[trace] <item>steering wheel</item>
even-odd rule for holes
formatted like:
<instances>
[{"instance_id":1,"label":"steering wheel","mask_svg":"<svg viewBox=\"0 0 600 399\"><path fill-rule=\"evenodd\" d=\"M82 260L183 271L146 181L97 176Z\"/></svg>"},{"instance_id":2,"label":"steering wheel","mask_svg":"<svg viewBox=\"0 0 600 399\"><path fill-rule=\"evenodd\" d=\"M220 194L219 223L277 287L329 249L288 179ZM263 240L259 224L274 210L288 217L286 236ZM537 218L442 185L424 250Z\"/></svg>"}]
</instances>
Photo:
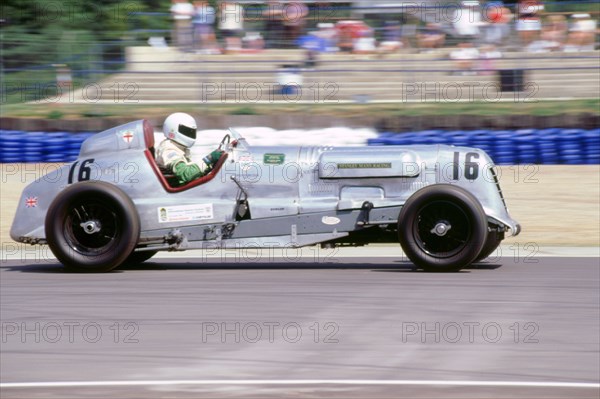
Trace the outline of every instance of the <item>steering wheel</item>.
<instances>
[{"instance_id":1,"label":"steering wheel","mask_svg":"<svg viewBox=\"0 0 600 399\"><path fill-rule=\"evenodd\" d=\"M229 144L231 139L229 134L226 134L221 141L218 147L218 150L223 150L223 147Z\"/></svg>"}]
</instances>

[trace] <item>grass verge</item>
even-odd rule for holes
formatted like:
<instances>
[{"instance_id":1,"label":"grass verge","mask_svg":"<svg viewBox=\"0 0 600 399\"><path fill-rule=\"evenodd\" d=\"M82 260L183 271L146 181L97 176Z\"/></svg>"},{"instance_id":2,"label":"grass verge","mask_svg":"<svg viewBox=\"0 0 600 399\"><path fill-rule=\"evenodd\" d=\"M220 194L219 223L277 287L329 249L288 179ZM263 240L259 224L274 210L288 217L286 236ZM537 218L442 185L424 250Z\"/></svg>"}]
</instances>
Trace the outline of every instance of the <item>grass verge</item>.
<instances>
[{"instance_id":1,"label":"grass verge","mask_svg":"<svg viewBox=\"0 0 600 399\"><path fill-rule=\"evenodd\" d=\"M126 104L63 104L31 103L7 104L3 105L0 113L0 117L39 118L47 118L49 114L60 115L61 119L82 119L96 117L127 116L135 115L135 118L146 118L166 115L172 112L187 112L196 115L214 116L223 115L266 115L289 114L328 115L335 117L359 117L364 116L377 117L453 115L549 115L586 113L600 116L600 99L590 99L588 100L572 100L521 102L514 102L425 103L363 104L301 104L297 103L281 104L182 104L156 105Z\"/></svg>"}]
</instances>

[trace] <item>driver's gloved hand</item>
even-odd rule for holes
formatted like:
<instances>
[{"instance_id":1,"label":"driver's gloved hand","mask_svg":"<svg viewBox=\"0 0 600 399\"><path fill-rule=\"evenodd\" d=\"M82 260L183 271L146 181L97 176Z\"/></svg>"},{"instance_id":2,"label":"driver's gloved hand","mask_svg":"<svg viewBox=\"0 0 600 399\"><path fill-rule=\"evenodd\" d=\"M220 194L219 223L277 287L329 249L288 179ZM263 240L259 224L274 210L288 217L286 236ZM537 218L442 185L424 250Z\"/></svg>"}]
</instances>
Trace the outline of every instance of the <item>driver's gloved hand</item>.
<instances>
[{"instance_id":1,"label":"driver's gloved hand","mask_svg":"<svg viewBox=\"0 0 600 399\"><path fill-rule=\"evenodd\" d=\"M214 165L220 158L224 151L220 150L214 150L209 154L205 157L203 158L203 162L208 165Z\"/></svg>"}]
</instances>

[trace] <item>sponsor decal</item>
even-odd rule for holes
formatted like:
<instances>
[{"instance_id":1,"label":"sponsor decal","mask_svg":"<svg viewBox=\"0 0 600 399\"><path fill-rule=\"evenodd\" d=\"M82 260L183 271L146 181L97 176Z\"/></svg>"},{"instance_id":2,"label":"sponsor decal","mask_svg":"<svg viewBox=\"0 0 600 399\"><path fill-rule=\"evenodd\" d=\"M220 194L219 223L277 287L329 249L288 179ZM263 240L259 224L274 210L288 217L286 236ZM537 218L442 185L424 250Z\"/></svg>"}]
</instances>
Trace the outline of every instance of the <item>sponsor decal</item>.
<instances>
[{"instance_id":1,"label":"sponsor decal","mask_svg":"<svg viewBox=\"0 0 600 399\"><path fill-rule=\"evenodd\" d=\"M241 163L250 163L254 162L253 156L249 154L245 154L240 156L239 161Z\"/></svg>"},{"instance_id":2,"label":"sponsor decal","mask_svg":"<svg viewBox=\"0 0 600 399\"><path fill-rule=\"evenodd\" d=\"M322 219L322 223L326 225L335 225L339 224L341 220L339 218L331 216L323 216Z\"/></svg>"},{"instance_id":3,"label":"sponsor decal","mask_svg":"<svg viewBox=\"0 0 600 399\"><path fill-rule=\"evenodd\" d=\"M159 223L176 222L182 222L204 220L213 219L213 208L212 204L194 204L192 205L170 206L165 206L157 208Z\"/></svg>"},{"instance_id":4,"label":"sponsor decal","mask_svg":"<svg viewBox=\"0 0 600 399\"><path fill-rule=\"evenodd\" d=\"M120 132L122 139L127 143L131 143L131 140L132 142L134 136L132 131L128 130L127 130Z\"/></svg>"},{"instance_id":5,"label":"sponsor decal","mask_svg":"<svg viewBox=\"0 0 600 399\"><path fill-rule=\"evenodd\" d=\"M277 153L265 153L263 159L263 164L279 165L284 163L285 159L285 154Z\"/></svg>"},{"instance_id":6,"label":"sponsor decal","mask_svg":"<svg viewBox=\"0 0 600 399\"><path fill-rule=\"evenodd\" d=\"M391 168L393 164L389 163L338 163L337 166L338 169L372 169Z\"/></svg>"},{"instance_id":7,"label":"sponsor decal","mask_svg":"<svg viewBox=\"0 0 600 399\"><path fill-rule=\"evenodd\" d=\"M31 197L27 197L25 201L25 204L27 208L37 207L38 203L38 198L33 196L29 196Z\"/></svg>"}]
</instances>

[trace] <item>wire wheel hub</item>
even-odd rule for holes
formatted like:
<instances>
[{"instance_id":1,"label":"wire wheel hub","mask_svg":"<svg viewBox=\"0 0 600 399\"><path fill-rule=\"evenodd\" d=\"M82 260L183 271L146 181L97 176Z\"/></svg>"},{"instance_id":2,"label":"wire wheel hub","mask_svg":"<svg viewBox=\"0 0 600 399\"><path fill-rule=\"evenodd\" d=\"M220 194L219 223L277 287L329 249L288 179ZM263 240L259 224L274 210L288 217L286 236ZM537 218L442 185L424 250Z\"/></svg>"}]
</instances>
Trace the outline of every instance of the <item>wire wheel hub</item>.
<instances>
[{"instance_id":1,"label":"wire wheel hub","mask_svg":"<svg viewBox=\"0 0 600 399\"><path fill-rule=\"evenodd\" d=\"M441 237L445 235L450 230L452 226L446 222L440 222L436 224L436 225L430 232L437 235Z\"/></svg>"},{"instance_id":2,"label":"wire wheel hub","mask_svg":"<svg viewBox=\"0 0 600 399\"><path fill-rule=\"evenodd\" d=\"M101 224L97 221L93 220L95 221L89 221L81 223L80 225L83 229L85 233L89 234L93 234L99 232L101 229Z\"/></svg>"}]
</instances>

